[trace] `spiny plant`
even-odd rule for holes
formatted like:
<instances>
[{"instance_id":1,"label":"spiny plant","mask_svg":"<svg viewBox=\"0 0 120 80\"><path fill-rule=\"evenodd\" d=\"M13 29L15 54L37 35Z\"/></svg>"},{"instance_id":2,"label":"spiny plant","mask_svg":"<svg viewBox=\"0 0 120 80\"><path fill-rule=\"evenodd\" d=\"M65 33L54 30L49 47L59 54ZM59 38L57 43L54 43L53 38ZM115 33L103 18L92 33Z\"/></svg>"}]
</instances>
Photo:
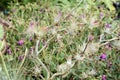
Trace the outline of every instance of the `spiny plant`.
<instances>
[{"instance_id":1,"label":"spiny plant","mask_svg":"<svg viewBox=\"0 0 120 80\"><path fill-rule=\"evenodd\" d=\"M65 0L56 0L42 1L42 0L35 3L29 3L25 5L21 5L18 3L11 3L10 10L11 8L11 14L8 16L0 16L4 19L9 22L9 26L5 27L6 41L6 46L7 48L5 54L1 53L1 57L3 65L4 70L1 70L2 75L0 77L5 80L11 79L16 80L31 80L29 79L38 80L59 80L63 79L68 80L73 79L77 80L79 79L84 80L82 79L92 80L92 79L96 80L100 79L104 80L108 79L115 80L119 79L119 52L120 46L119 41L120 43L119 36L120 27L119 21L115 20L111 17L115 16L115 12L111 12L103 6L98 7L98 1L90 0L93 2L89 2L89 0L74 0L76 1L70 0L71 1Z\"/></svg>"}]
</instances>

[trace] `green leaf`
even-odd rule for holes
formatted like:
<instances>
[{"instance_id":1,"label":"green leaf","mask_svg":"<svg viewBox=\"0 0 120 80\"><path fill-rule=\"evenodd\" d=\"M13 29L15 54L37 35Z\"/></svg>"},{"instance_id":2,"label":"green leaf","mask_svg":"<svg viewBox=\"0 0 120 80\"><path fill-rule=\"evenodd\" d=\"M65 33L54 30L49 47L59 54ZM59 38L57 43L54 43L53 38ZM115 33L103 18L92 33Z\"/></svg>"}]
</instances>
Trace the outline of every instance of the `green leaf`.
<instances>
[{"instance_id":1,"label":"green leaf","mask_svg":"<svg viewBox=\"0 0 120 80\"><path fill-rule=\"evenodd\" d=\"M0 52L4 47L5 43L4 39L2 42L2 40L4 36L4 30L2 25L0 25Z\"/></svg>"},{"instance_id":2,"label":"green leaf","mask_svg":"<svg viewBox=\"0 0 120 80\"><path fill-rule=\"evenodd\" d=\"M112 3L112 0L102 0L105 4L110 10L111 11L115 10L115 9Z\"/></svg>"},{"instance_id":3,"label":"green leaf","mask_svg":"<svg viewBox=\"0 0 120 80\"><path fill-rule=\"evenodd\" d=\"M4 30L2 25L0 25L0 39L3 39L4 35Z\"/></svg>"},{"instance_id":4,"label":"green leaf","mask_svg":"<svg viewBox=\"0 0 120 80\"><path fill-rule=\"evenodd\" d=\"M2 51L5 46L5 41L3 40L2 42L0 39L0 51Z\"/></svg>"}]
</instances>

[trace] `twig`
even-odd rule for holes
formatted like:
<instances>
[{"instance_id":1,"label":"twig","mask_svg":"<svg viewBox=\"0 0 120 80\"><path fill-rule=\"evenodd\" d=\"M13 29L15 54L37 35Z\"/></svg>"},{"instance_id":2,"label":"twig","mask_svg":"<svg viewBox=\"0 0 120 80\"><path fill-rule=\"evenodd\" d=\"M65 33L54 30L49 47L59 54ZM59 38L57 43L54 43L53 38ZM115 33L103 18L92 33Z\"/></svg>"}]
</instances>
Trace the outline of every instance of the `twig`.
<instances>
[{"instance_id":1,"label":"twig","mask_svg":"<svg viewBox=\"0 0 120 80\"><path fill-rule=\"evenodd\" d=\"M87 47L89 43L89 41L88 41L82 53L84 53L87 48Z\"/></svg>"}]
</instances>

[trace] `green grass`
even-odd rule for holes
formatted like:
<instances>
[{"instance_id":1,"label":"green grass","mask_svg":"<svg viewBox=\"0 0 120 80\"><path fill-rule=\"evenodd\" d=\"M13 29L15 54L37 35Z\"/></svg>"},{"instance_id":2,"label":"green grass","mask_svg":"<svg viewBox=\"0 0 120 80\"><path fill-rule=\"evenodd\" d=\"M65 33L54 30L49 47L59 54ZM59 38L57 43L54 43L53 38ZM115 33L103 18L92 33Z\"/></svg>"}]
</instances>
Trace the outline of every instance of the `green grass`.
<instances>
[{"instance_id":1,"label":"green grass","mask_svg":"<svg viewBox=\"0 0 120 80\"><path fill-rule=\"evenodd\" d=\"M89 2L89 0L41 0L37 2L33 3L29 3L25 5L22 5L18 3L11 3L9 7L11 13L7 16L3 15L3 13L0 13L2 19L9 24L9 27L4 26L5 30L5 34L6 48L6 53L1 50L0 55L1 55L0 64L0 79L3 80L71 80L69 79L76 80L101 80L102 76L106 75L107 80L116 80L120 79L119 73L120 71L119 66L120 68L120 42L118 34L120 33L120 25L119 20L114 20L115 15L115 11L109 11L106 6L101 5L102 1L96 1ZM100 59L100 57L104 52L106 56L105 59ZM111 7L108 6L109 9L112 10ZM100 8L97 7L100 6Z\"/></svg>"}]
</instances>

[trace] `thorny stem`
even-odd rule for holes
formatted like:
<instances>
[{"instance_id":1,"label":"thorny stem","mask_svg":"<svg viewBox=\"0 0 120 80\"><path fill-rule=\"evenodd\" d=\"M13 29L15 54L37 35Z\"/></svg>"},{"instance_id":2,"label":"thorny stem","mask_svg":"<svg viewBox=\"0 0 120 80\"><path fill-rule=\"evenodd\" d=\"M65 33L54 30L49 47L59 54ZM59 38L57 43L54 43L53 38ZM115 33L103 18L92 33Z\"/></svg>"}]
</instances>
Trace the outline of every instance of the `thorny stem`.
<instances>
[{"instance_id":1,"label":"thorny stem","mask_svg":"<svg viewBox=\"0 0 120 80\"><path fill-rule=\"evenodd\" d=\"M116 37L108 40L103 40L101 41L105 42L103 41L108 42L119 39L119 38Z\"/></svg>"},{"instance_id":2,"label":"thorny stem","mask_svg":"<svg viewBox=\"0 0 120 80\"><path fill-rule=\"evenodd\" d=\"M54 36L49 39L48 40L42 48L38 51L38 45L39 47L38 43L39 45L39 40L37 40L36 47L36 51L37 55L41 53L41 51L43 51L49 42L51 40L55 37Z\"/></svg>"},{"instance_id":3,"label":"thorny stem","mask_svg":"<svg viewBox=\"0 0 120 80\"><path fill-rule=\"evenodd\" d=\"M60 76L66 74L74 65L72 67L71 67L66 71L62 72L58 72L52 75L52 77L48 80L55 80L53 79L57 76ZM75 60L75 63L74 64L77 62Z\"/></svg>"},{"instance_id":4,"label":"thorny stem","mask_svg":"<svg viewBox=\"0 0 120 80\"><path fill-rule=\"evenodd\" d=\"M69 14L66 15L64 19L61 20L56 23L51 24L49 27L50 28L55 25L60 23L61 22L62 22L68 18L72 13L73 12L79 7L83 0L81 0L76 6L76 7L72 9L69 13Z\"/></svg>"},{"instance_id":5,"label":"thorny stem","mask_svg":"<svg viewBox=\"0 0 120 80\"><path fill-rule=\"evenodd\" d=\"M47 80L50 78L50 73L46 66L45 65L41 60L41 58L40 60L37 56L36 59L42 66L47 72Z\"/></svg>"},{"instance_id":6,"label":"thorny stem","mask_svg":"<svg viewBox=\"0 0 120 80\"><path fill-rule=\"evenodd\" d=\"M10 76L7 69L4 59L2 52L0 50L0 55L3 65L4 68L7 76L8 76L8 79L10 80ZM0 47L4 45L4 42L2 42L2 45Z\"/></svg>"},{"instance_id":7,"label":"thorny stem","mask_svg":"<svg viewBox=\"0 0 120 80\"><path fill-rule=\"evenodd\" d=\"M67 73L67 71L65 72L60 73L56 73L49 79L52 80L57 76L63 75Z\"/></svg>"},{"instance_id":8,"label":"thorny stem","mask_svg":"<svg viewBox=\"0 0 120 80\"><path fill-rule=\"evenodd\" d=\"M36 43L35 51L38 56L39 53L38 52L39 40L37 40Z\"/></svg>"},{"instance_id":9,"label":"thorny stem","mask_svg":"<svg viewBox=\"0 0 120 80\"><path fill-rule=\"evenodd\" d=\"M23 65L28 52L27 48L26 47L25 54L25 55L23 59L19 68L18 67L17 75L19 73L21 68Z\"/></svg>"},{"instance_id":10,"label":"thorny stem","mask_svg":"<svg viewBox=\"0 0 120 80\"><path fill-rule=\"evenodd\" d=\"M66 72L60 73L55 73L51 78L50 77L50 73L46 66L45 65L42 61L40 61L42 60L37 57L36 59L40 62L43 67L47 72L47 79L49 79L50 78L50 80L51 80L55 79L53 78L60 75L64 75ZM76 7L72 9L70 13L68 14L67 15L63 20L62 18L62 21L58 21L58 22L51 25L49 26L51 27L63 21L66 19L67 19L68 16L74 11L78 8L82 1L83 0L81 0ZM36 47L36 51L37 55L48 45L45 45L39 52L38 49L39 40L37 40ZM52 38L48 40L46 44L50 41L53 37ZM87 43L86 47L88 45ZM70 69L71 69L71 68L70 67Z\"/></svg>"},{"instance_id":11,"label":"thorny stem","mask_svg":"<svg viewBox=\"0 0 120 80\"><path fill-rule=\"evenodd\" d=\"M116 37L108 40L102 40L106 42L102 44L98 47L101 47L107 44L112 41L120 39ZM82 53L84 53L87 48L87 47L89 43L89 41L88 41ZM101 43L101 42L100 41L100 43Z\"/></svg>"},{"instance_id":12,"label":"thorny stem","mask_svg":"<svg viewBox=\"0 0 120 80\"><path fill-rule=\"evenodd\" d=\"M5 63L4 58L0 50L0 56L2 60L3 66L5 70L6 74L7 75L9 80L10 80L10 77Z\"/></svg>"},{"instance_id":13,"label":"thorny stem","mask_svg":"<svg viewBox=\"0 0 120 80\"><path fill-rule=\"evenodd\" d=\"M112 41L120 39L116 37L108 40L103 40L106 42L104 43L103 43L99 46L101 47L107 44Z\"/></svg>"},{"instance_id":14,"label":"thorny stem","mask_svg":"<svg viewBox=\"0 0 120 80\"><path fill-rule=\"evenodd\" d=\"M43 79L41 80L45 80L43 76L42 75L38 75Z\"/></svg>"},{"instance_id":15,"label":"thorny stem","mask_svg":"<svg viewBox=\"0 0 120 80\"><path fill-rule=\"evenodd\" d=\"M36 43L36 47L35 51L37 55L41 53L41 51L43 51L49 42L51 40L55 37L54 36L49 39L48 40L44 46L38 51L39 44L39 40L38 39ZM51 78L50 77L50 73L46 66L45 65L41 60L41 58L40 60L37 56L36 58L38 62L39 60L39 62L47 72L47 79Z\"/></svg>"},{"instance_id":16,"label":"thorny stem","mask_svg":"<svg viewBox=\"0 0 120 80\"><path fill-rule=\"evenodd\" d=\"M87 47L89 43L89 41L88 41L82 53L84 53L87 48Z\"/></svg>"},{"instance_id":17,"label":"thorny stem","mask_svg":"<svg viewBox=\"0 0 120 80\"><path fill-rule=\"evenodd\" d=\"M67 74L69 70L70 71L71 68L73 68L77 61L78 60L74 61L74 62L72 66L68 68L69 69L64 71L65 72L58 72L54 74L53 74L51 78L48 79L50 80L54 80L54 78L58 76L62 76L66 74L66 72Z\"/></svg>"}]
</instances>

